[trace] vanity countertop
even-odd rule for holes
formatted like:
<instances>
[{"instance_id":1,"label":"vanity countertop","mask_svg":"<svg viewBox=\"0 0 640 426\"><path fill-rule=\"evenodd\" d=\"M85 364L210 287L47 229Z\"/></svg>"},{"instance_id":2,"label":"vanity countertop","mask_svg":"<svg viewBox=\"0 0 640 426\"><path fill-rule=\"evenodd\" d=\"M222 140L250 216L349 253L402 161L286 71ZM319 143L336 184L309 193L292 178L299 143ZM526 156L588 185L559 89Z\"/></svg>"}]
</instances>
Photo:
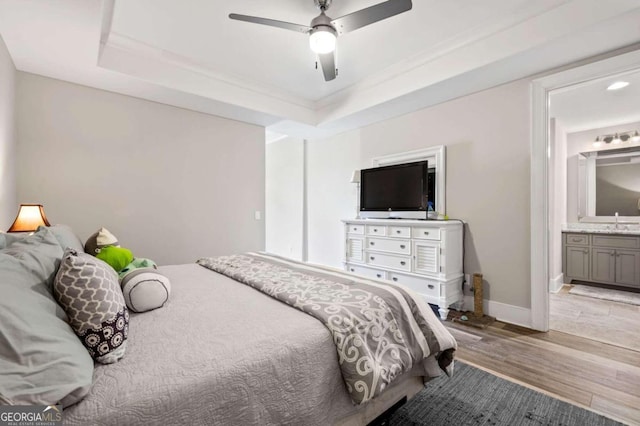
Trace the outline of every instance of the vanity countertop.
<instances>
[{"instance_id":1,"label":"vanity countertop","mask_svg":"<svg viewBox=\"0 0 640 426\"><path fill-rule=\"evenodd\" d=\"M581 233L616 234L625 235L640 235L640 224L636 223L618 223L617 225L614 223L571 223L563 225L562 232Z\"/></svg>"}]
</instances>

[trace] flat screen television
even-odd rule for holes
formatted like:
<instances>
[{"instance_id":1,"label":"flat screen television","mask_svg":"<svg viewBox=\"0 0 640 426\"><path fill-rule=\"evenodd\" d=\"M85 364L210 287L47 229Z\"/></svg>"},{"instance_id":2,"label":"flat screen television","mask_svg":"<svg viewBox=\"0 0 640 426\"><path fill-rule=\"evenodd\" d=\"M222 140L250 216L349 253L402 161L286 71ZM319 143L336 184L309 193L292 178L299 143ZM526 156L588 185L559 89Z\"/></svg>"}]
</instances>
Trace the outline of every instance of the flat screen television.
<instances>
[{"instance_id":1,"label":"flat screen television","mask_svg":"<svg viewBox=\"0 0 640 426\"><path fill-rule=\"evenodd\" d=\"M417 162L361 170L360 212L362 217L384 217L402 215L414 218L425 218L430 202L433 209L436 210L435 201L435 168L429 169L427 161ZM391 215L373 214L362 214L369 212L391 212Z\"/></svg>"}]
</instances>

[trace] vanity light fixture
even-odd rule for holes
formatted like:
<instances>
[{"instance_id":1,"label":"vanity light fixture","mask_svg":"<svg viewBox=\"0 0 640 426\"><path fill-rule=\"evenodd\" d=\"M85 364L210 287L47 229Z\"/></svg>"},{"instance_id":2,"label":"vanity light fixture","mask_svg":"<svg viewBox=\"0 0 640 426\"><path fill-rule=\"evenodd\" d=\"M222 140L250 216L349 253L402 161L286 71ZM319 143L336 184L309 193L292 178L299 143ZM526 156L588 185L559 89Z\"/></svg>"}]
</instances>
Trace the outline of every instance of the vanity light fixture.
<instances>
[{"instance_id":1,"label":"vanity light fixture","mask_svg":"<svg viewBox=\"0 0 640 426\"><path fill-rule=\"evenodd\" d=\"M622 141L618 133L616 133L612 141L613 144L620 144Z\"/></svg>"},{"instance_id":2,"label":"vanity light fixture","mask_svg":"<svg viewBox=\"0 0 640 426\"><path fill-rule=\"evenodd\" d=\"M635 131L617 132L613 134L603 135L599 135L593 143L593 147L599 147L605 144L619 144L623 142L631 141L632 143L636 143L640 142L640 135L637 130Z\"/></svg>"},{"instance_id":3,"label":"vanity light fixture","mask_svg":"<svg viewBox=\"0 0 640 426\"><path fill-rule=\"evenodd\" d=\"M628 86L630 83L623 81L618 81L613 83L607 87L607 90L612 91L621 89Z\"/></svg>"}]
</instances>

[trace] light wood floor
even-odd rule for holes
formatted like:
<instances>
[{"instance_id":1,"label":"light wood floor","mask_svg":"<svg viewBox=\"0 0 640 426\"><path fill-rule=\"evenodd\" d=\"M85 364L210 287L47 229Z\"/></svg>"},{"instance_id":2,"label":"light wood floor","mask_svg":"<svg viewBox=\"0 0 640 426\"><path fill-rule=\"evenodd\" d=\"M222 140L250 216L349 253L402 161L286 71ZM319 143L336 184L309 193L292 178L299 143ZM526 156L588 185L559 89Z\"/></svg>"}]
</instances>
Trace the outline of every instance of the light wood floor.
<instances>
[{"instance_id":1,"label":"light wood floor","mask_svg":"<svg viewBox=\"0 0 640 426\"><path fill-rule=\"evenodd\" d=\"M499 322L483 330L447 321L445 325L458 341L459 347L457 354L458 359L548 394L631 425L640 425L640 352L556 331L544 333Z\"/></svg>"},{"instance_id":2,"label":"light wood floor","mask_svg":"<svg viewBox=\"0 0 640 426\"><path fill-rule=\"evenodd\" d=\"M610 301L570 294L569 290L574 286L565 284L557 294L550 294L550 329L556 330L640 351L640 306L624 303Z\"/></svg>"}]
</instances>

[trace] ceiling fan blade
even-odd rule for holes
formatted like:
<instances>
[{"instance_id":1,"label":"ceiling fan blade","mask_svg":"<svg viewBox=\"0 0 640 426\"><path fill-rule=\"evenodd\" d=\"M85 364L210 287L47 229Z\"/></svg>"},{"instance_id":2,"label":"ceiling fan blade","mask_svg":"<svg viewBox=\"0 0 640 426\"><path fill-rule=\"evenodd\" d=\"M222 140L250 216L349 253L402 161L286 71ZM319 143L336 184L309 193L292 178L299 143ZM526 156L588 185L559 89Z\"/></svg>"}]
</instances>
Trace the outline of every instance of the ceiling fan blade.
<instances>
[{"instance_id":1,"label":"ceiling fan blade","mask_svg":"<svg viewBox=\"0 0 640 426\"><path fill-rule=\"evenodd\" d=\"M323 73L324 75L325 81L330 81L335 79L337 75L336 71L335 60L334 52L323 54L318 55L322 68Z\"/></svg>"},{"instance_id":2,"label":"ceiling fan blade","mask_svg":"<svg viewBox=\"0 0 640 426\"><path fill-rule=\"evenodd\" d=\"M303 25L281 21L258 17L243 15L233 13L229 15L230 20L231 19L264 25L281 28L297 32L303 33L307 33L311 31L311 27Z\"/></svg>"},{"instance_id":3,"label":"ceiling fan blade","mask_svg":"<svg viewBox=\"0 0 640 426\"><path fill-rule=\"evenodd\" d=\"M349 32L410 10L412 9L412 0L388 0L388 1L360 10L333 20L332 23L335 27L339 35Z\"/></svg>"}]
</instances>

